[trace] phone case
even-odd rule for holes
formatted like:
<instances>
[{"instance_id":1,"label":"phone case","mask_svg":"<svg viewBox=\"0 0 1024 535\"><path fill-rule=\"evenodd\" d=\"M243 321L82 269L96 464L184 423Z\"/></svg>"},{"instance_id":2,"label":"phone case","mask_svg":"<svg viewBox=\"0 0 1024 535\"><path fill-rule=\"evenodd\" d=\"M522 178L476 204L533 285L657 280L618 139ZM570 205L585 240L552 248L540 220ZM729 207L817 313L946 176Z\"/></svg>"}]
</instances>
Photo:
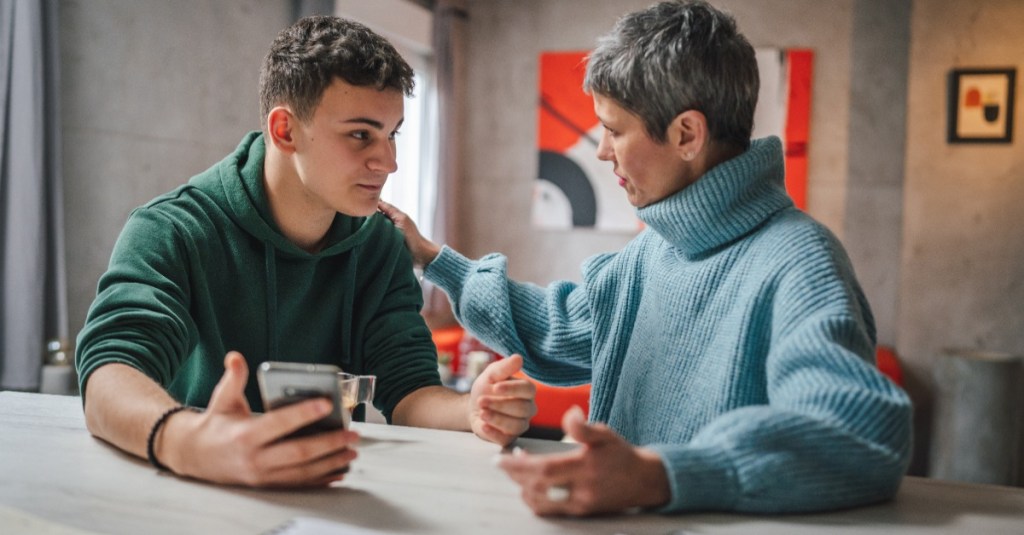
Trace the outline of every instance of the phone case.
<instances>
[{"instance_id":1,"label":"phone case","mask_svg":"<svg viewBox=\"0 0 1024 535\"><path fill-rule=\"evenodd\" d=\"M263 362L258 369L257 378L265 410L269 411L315 397L325 397L331 400L333 409L328 416L304 428L289 436L304 436L334 429L347 429L350 424L351 414L342 407L342 396L339 386L339 378L340 368L332 365L279 362Z\"/></svg>"}]
</instances>

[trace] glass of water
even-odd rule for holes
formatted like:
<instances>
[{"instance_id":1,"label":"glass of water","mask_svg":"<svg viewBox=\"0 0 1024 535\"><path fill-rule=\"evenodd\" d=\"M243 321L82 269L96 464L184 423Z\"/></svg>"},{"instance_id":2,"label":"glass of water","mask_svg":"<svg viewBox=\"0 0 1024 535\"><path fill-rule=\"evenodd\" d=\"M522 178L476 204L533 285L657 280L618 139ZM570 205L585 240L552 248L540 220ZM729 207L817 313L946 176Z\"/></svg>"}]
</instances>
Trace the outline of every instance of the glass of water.
<instances>
[{"instance_id":1,"label":"glass of water","mask_svg":"<svg viewBox=\"0 0 1024 535\"><path fill-rule=\"evenodd\" d=\"M371 403L374 398L376 375L356 375L342 372L338 374L339 386L341 393L343 406L351 412L359 403Z\"/></svg>"}]
</instances>

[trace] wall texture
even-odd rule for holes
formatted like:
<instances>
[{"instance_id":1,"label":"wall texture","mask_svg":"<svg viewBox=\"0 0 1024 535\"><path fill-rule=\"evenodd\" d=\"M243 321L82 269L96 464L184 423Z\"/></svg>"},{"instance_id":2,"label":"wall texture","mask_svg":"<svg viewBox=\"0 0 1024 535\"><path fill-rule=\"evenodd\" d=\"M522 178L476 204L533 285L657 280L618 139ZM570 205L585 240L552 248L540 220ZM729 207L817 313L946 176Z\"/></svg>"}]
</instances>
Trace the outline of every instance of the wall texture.
<instances>
[{"instance_id":1,"label":"wall texture","mask_svg":"<svg viewBox=\"0 0 1024 535\"><path fill-rule=\"evenodd\" d=\"M1021 103L1024 35L1018 31L1024 20L1024 3L1011 0L964 2L953 0L917 0L914 5L909 87L908 129L902 259L900 331L899 343L908 359L924 374L944 347L968 347L1024 353L1024 228L1024 143L1020 127L1024 119ZM999 145L954 145L946 143L946 79L953 67L1008 67L1018 68L1014 143Z\"/></svg>"},{"instance_id":2,"label":"wall texture","mask_svg":"<svg viewBox=\"0 0 1024 535\"><path fill-rule=\"evenodd\" d=\"M172 2L156 0L66 0L61 2L62 107L70 327L76 334L95 295L96 282L106 267L112 247L131 209L183 183L232 151L246 131L259 128L257 81L262 58L277 32L291 22L291 2L251 0L183 0Z\"/></svg>"},{"instance_id":3,"label":"wall texture","mask_svg":"<svg viewBox=\"0 0 1024 535\"><path fill-rule=\"evenodd\" d=\"M899 297L900 257L906 134L907 85L909 53L911 0L859 0L855 3L851 61L850 94L850 114L848 174L843 240L874 313L880 343L895 348Z\"/></svg>"}]
</instances>

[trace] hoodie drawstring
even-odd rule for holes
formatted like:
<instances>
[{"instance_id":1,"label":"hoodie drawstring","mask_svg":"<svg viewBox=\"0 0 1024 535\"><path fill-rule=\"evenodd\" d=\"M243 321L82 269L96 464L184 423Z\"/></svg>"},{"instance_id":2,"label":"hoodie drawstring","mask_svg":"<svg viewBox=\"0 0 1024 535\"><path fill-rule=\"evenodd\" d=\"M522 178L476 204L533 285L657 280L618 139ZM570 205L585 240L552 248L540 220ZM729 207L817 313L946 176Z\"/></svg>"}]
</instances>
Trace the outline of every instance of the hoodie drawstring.
<instances>
[{"instance_id":1,"label":"hoodie drawstring","mask_svg":"<svg viewBox=\"0 0 1024 535\"><path fill-rule=\"evenodd\" d=\"M362 357L355 354L356 350L356 345L353 340L343 340L341 344L346 349L342 352L341 357L342 368L351 373L362 373ZM355 291L347 291L343 294L341 314L343 321L343 325L354 325L353 319L354 307L354 295ZM345 271L349 273L356 273L357 260L359 248L355 247L347 252ZM361 362L354 362L357 360Z\"/></svg>"},{"instance_id":2,"label":"hoodie drawstring","mask_svg":"<svg viewBox=\"0 0 1024 535\"><path fill-rule=\"evenodd\" d=\"M272 244L268 241L264 242L265 250L266 300L267 300L266 315L267 347L267 360L282 360L278 353L278 344L276 328L277 304L276 279L276 263L274 251Z\"/></svg>"}]
</instances>

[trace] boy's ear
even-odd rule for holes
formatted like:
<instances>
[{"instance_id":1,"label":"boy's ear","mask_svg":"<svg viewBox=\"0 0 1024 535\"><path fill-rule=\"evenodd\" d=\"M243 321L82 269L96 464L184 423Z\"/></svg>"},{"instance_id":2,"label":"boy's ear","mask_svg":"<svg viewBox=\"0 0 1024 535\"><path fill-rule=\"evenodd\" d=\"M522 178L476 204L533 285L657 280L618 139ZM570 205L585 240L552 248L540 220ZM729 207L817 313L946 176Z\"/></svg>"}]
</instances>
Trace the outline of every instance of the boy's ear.
<instances>
[{"instance_id":1,"label":"boy's ear","mask_svg":"<svg viewBox=\"0 0 1024 535\"><path fill-rule=\"evenodd\" d=\"M686 161L692 161L707 148L709 137L706 116L698 110L687 110L676 116L669 125L668 136L668 142L674 146L679 157Z\"/></svg>"},{"instance_id":2,"label":"boy's ear","mask_svg":"<svg viewBox=\"0 0 1024 535\"><path fill-rule=\"evenodd\" d=\"M293 132L298 123L296 117L285 107L279 106L274 108L269 112L267 120L267 134L270 142L279 150L286 153L290 153L295 151L295 143L293 137Z\"/></svg>"}]
</instances>

